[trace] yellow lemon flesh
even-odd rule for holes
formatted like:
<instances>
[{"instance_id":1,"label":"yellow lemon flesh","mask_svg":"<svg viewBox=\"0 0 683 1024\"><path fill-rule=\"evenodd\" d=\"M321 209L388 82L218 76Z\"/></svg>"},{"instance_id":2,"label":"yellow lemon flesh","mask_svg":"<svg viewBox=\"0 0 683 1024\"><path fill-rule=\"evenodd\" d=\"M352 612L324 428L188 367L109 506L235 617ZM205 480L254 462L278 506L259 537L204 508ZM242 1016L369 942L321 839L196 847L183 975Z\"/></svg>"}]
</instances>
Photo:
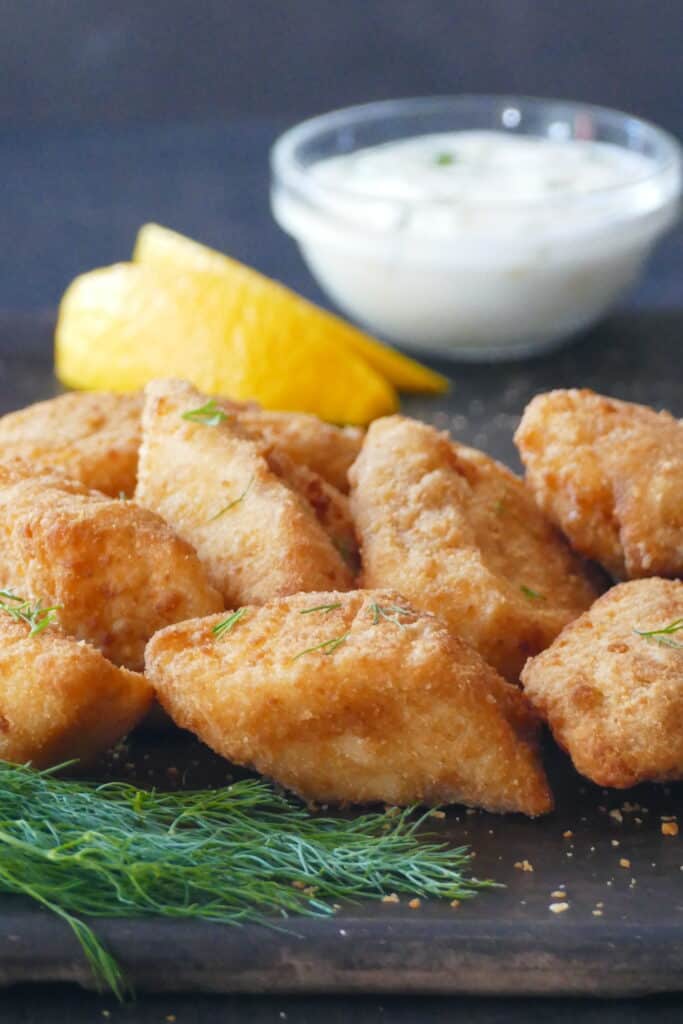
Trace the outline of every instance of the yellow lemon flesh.
<instances>
[{"instance_id":1,"label":"yellow lemon flesh","mask_svg":"<svg viewBox=\"0 0 683 1024\"><path fill-rule=\"evenodd\" d=\"M234 289L240 298L233 307L250 339L267 331L293 338L301 335L318 340L323 338L360 356L399 390L438 393L448 390L449 380L417 362L382 344L338 317L321 309L277 282L215 250L209 248L169 229L150 223L139 230L132 259L137 263L160 268L214 271L223 276L226 288Z\"/></svg>"},{"instance_id":2,"label":"yellow lemon flesh","mask_svg":"<svg viewBox=\"0 0 683 1024\"><path fill-rule=\"evenodd\" d=\"M297 297L285 292L286 301L273 301L268 289L254 297L251 272L233 273L227 287L225 271L147 265L143 263L117 264L79 276L67 289L60 306L55 339L55 372L66 386L84 389L134 390L158 376L183 376L205 392L241 399L255 399L267 408L309 412L332 422L362 424L398 409L397 395L391 384L367 361L305 315L287 316L287 304Z\"/></svg>"}]
</instances>

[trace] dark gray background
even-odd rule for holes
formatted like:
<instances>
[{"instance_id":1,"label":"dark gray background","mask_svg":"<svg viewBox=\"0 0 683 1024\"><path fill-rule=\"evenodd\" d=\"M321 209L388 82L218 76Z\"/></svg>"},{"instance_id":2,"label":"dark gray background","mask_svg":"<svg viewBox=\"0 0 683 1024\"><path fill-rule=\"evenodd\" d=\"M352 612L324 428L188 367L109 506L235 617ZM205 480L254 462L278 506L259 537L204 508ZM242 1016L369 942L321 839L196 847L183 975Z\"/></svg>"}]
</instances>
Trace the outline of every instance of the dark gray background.
<instances>
[{"instance_id":1,"label":"dark gray background","mask_svg":"<svg viewBox=\"0 0 683 1024\"><path fill-rule=\"evenodd\" d=\"M20 0L2 0L0 120L16 124L44 120L71 122L274 114L301 115L348 103L399 95L441 92L516 92L577 98L626 108L676 129L681 115L683 4L678 0Z\"/></svg>"}]
</instances>

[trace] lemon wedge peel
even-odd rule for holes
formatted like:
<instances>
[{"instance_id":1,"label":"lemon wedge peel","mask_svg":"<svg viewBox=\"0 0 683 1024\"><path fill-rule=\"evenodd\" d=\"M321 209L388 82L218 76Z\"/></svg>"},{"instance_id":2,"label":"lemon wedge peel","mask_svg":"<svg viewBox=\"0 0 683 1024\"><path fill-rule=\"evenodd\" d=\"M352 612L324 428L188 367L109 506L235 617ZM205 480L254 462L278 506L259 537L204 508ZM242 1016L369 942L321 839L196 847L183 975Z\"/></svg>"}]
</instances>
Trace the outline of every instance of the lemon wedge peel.
<instances>
[{"instance_id":1,"label":"lemon wedge peel","mask_svg":"<svg viewBox=\"0 0 683 1024\"><path fill-rule=\"evenodd\" d=\"M362 357L397 389L410 392L443 393L450 389L450 380L412 359L381 343L335 315L324 310L277 282L225 255L179 233L154 223L149 223L140 227L133 252L133 262L165 269L214 271L223 275L227 285L238 290L249 307L253 330L266 328L288 332L293 335L303 332L310 336L325 337Z\"/></svg>"},{"instance_id":2,"label":"lemon wedge peel","mask_svg":"<svg viewBox=\"0 0 683 1024\"><path fill-rule=\"evenodd\" d=\"M135 390L157 376L185 377L205 392L258 401L266 408L310 412L331 422L363 425L375 418L395 412L399 401L394 387L364 359L305 319L288 316L282 304L260 290L254 296L253 273L239 264L228 288L224 271L180 269L176 266L142 263L121 263L81 275L69 286L61 302L55 338L55 370L62 384L79 389Z\"/></svg>"}]
</instances>

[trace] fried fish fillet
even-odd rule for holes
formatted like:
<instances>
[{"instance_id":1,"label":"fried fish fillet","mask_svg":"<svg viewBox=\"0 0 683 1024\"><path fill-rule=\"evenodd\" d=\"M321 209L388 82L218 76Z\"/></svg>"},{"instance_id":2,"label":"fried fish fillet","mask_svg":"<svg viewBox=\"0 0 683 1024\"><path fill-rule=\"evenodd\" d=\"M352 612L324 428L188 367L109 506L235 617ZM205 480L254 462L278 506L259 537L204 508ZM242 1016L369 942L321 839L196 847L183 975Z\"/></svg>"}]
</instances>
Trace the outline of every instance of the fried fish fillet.
<instances>
[{"instance_id":1,"label":"fried fish fillet","mask_svg":"<svg viewBox=\"0 0 683 1024\"><path fill-rule=\"evenodd\" d=\"M306 466L343 493L348 493L348 470L360 451L364 432L358 427L337 427L327 423L310 414L261 410L257 407L246 405L238 410L237 418L241 426L248 431L256 431L265 442L287 455L294 463Z\"/></svg>"},{"instance_id":2,"label":"fried fish fillet","mask_svg":"<svg viewBox=\"0 0 683 1024\"><path fill-rule=\"evenodd\" d=\"M602 786L625 788L644 781L665 781L683 778L683 631L683 582L652 578L619 584L602 597L588 611L567 627L547 650L527 663L522 674L525 692L548 723L558 743L568 751L578 771Z\"/></svg>"},{"instance_id":3,"label":"fried fish fillet","mask_svg":"<svg viewBox=\"0 0 683 1024\"><path fill-rule=\"evenodd\" d=\"M152 703L153 689L142 675L114 666L89 644L70 639L59 629L50 627L38 635L30 637L30 627L24 622L14 621L0 611L0 759L17 763L31 762L36 768L45 768L73 758L89 760L128 733L142 718Z\"/></svg>"},{"instance_id":4,"label":"fried fish fillet","mask_svg":"<svg viewBox=\"0 0 683 1024\"><path fill-rule=\"evenodd\" d=\"M541 514L523 483L504 467L482 453L453 442L428 425L398 415L375 421L370 427L360 455L351 470L351 505L362 552L362 584L369 588L390 587L402 593L418 607L438 615L506 678L515 682L527 657L545 648L567 623L587 608L598 594L582 564Z\"/></svg>"},{"instance_id":5,"label":"fried fish fillet","mask_svg":"<svg viewBox=\"0 0 683 1024\"><path fill-rule=\"evenodd\" d=\"M0 418L0 450L3 459L19 457L30 463L36 473L58 470L90 487L117 498L121 493L131 496L135 489L142 404L142 394L117 394L105 392L81 392L66 394L34 404Z\"/></svg>"},{"instance_id":6,"label":"fried fish fillet","mask_svg":"<svg viewBox=\"0 0 683 1024\"><path fill-rule=\"evenodd\" d=\"M553 801L535 745L537 722L520 690L507 683L468 646L431 615L414 611L395 592L351 592L297 594L257 607L246 607L230 618L215 616L170 627L153 636L146 650L146 672L162 705L180 726L191 730L212 748L234 762L254 767L310 801L361 803L382 801L394 804L461 802L498 812L547 813Z\"/></svg>"},{"instance_id":7,"label":"fried fish fillet","mask_svg":"<svg viewBox=\"0 0 683 1024\"><path fill-rule=\"evenodd\" d=\"M18 462L13 465L0 464L0 531L4 541L0 549L0 588L52 605L59 605L58 621L67 634L93 643L109 660L132 669L142 668L146 640L162 626L224 608L220 594L212 587L196 554L159 516L130 502L110 499L74 481L54 475L42 477L24 476L31 469Z\"/></svg>"},{"instance_id":8,"label":"fried fish fillet","mask_svg":"<svg viewBox=\"0 0 683 1024\"><path fill-rule=\"evenodd\" d=\"M675 576L683 574L683 424L667 413L609 398L585 390L559 390L536 396L528 406L514 438L526 468L526 479L544 513L563 530L576 550L602 564L616 579L652 576Z\"/></svg>"},{"instance_id":9,"label":"fried fish fillet","mask_svg":"<svg viewBox=\"0 0 683 1024\"><path fill-rule=\"evenodd\" d=\"M147 385L136 501L160 514L180 536L193 545L213 582L231 608L244 603L263 603L273 597L305 590L348 589L353 585L353 575L307 501L271 469L266 445L245 435L229 418L209 425L193 412L205 406L208 399L185 382L158 380Z\"/></svg>"},{"instance_id":10,"label":"fried fish fillet","mask_svg":"<svg viewBox=\"0 0 683 1024\"><path fill-rule=\"evenodd\" d=\"M358 545L348 496L340 491L318 474L302 463L295 463L283 452L275 446L269 446L264 453L270 469L290 487L305 499L346 564L355 576L360 568Z\"/></svg>"}]
</instances>

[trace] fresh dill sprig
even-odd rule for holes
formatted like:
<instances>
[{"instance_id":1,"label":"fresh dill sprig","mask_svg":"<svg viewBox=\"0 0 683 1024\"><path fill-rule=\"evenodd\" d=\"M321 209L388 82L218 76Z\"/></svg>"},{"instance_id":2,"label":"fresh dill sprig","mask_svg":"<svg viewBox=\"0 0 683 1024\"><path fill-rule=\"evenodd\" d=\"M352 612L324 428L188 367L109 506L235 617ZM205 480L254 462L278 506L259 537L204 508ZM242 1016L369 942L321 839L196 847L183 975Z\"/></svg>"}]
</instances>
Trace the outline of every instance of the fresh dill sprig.
<instances>
[{"instance_id":1,"label":"fresh dill sprig","mask_svg":"<svg viewBox=\"0 0 683 1024\"><path fill-rule=\"evenodd\" d=\"M55 613L60 610L61 605L43 607L40 601L32 605L31 602L15 594L9 590L0 590L0 611L4 612L17 621L21 621L31 626L29 636L34 637L54 623L56 617Z\"/></svg>"},{"instance_id":2,"label":"fresh dill sprig","mask_svg":"<svg viewBox=\"0 0 683 1024\"><path fill-rule=\"evenodd\" d=\"M240 495L239 495L208 520L208 522L212 522L219 518L244 500L251 488L255 478L252 476L248 483Z\"/></svg>"},{"instance_id":3,"label":"fresh dill sprig","mask_svg":"<svg viewBox=\"0 0 683 1024\"><path fill-rule=\"evenodd\" d=\"M406 624L400 622L398 616L401 615L413 615L413 611L394 604L383 606L373 600L370 605L369 611L373 617L373 625L377 625L382 618L404 629Z\"/></svg>"},{"instance_id":4,"label":"fresh dill sprig","mask_svg":"<svg viewBox=\"0 0 683 1024\"><path fill-rule=\"evenodd\" d=\"M260 780L244 780L218 790L160 792L143 790L125 783L98 784L56 779L53 771L39 772L28 767L0 763L0 891L28 896L64 919L75 933L101 986L109 987L122 999L126 987L119 967L83 918L156 916L206 920L235 926L251 920L273 927L289 914L330 915L341 900L377 899L390 892L452 900L468 899L494 883L475 880L468 873L471 858L466 847L450 848L442 840L419 831L431 812L416 817L413 809L366 814L353 818L318 817Z\"/></svg>"},{"instance_id":5,"label":"fresh dill sprig","mask_svg":"<svg viewBox=\"0 0 683 1024\"><path fill-rule=\"evenodd\" d=\"M303 650L296 654L291 660L295 661L307 654L316 652L320 652L326 655L330 655L349 638L350 632L347 632L342 635L338 636Z\"/></svg>"},{"instance_id":6,"label":"fresh dill sprig","mask_svg":"<svg viewBox=\"0 0 683 1024\"><path fill-rule=\"evenodd\" d=\"M545 597L540 593L525 585L521 585L520 590L525 597L530 600L535 601L544 601Z\"/></svg>"},{"instance_id":7,"label":"fresh dill sprig","mask_svg":"<svg viewBox=\"0 0 683 1024\"><path fill-rule=\"evenodd\" d=\"M247 607L244 606L239 608L230 615L224 620L214 626L211 631L217 638L221 638L229 633L240 619L241 619L247 614Z\"/></svg>"},{"instance_id":8,"label":"fresh dill sprig","mask_svg":"<svg viewBox=\"0 0 683 1024\"><path fill-rule=\"evenodd\" d=\"M673 621L666 626L658 629L650 630L646 631L634 629L633 632L651 642L655 642L663 646L674 648L683 648L683 644L671 639L671 635L683 630L683 617Z\"/></svg>"},{"instance_id":9,"label":"fresh dill sprig","mask_svg":"<svg viewBox=\"0 0 683 1024\"><path fill-rule=\"evenodd\" d=\"M334 603L317 605L312 607L301 610L299 614L305 615L317 612L329 612L341 607L341 602L339 601Z\"/></svg>"},{"instance_id":10,"label":"fresh dill sprig","mask_svg":"<svg viewBox=\"0 0 683 1024\"><path fill-rule=\"evenodd\" d=\"M199 423L213 427L217 426L230 417L217 405L214 399L211 399L202 406L192 410L187 411L181 414L181 418L193 422Z\"/></svg>"}]
</instances>

